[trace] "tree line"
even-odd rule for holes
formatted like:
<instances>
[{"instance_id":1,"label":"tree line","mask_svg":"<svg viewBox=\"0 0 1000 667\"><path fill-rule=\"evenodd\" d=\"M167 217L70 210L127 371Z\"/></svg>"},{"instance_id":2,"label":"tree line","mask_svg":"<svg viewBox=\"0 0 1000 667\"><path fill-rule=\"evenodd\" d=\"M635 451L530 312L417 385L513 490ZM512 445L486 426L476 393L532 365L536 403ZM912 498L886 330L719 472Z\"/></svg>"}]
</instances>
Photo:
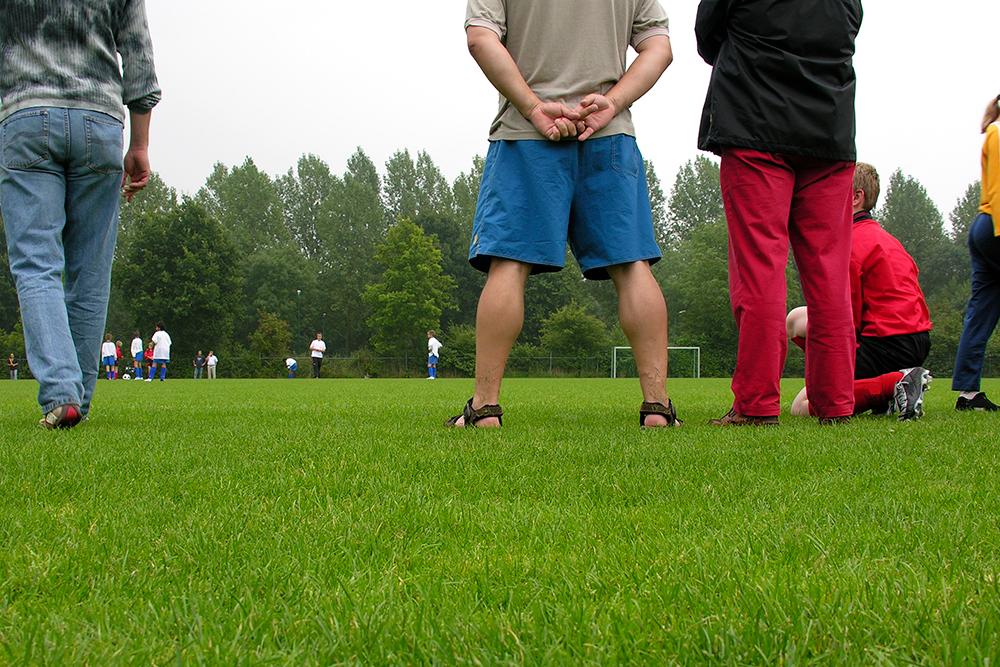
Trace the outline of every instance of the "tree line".
<instances>
[{"instance_id":1,"label":"tree line","mask_svg":"<svg viewBox=\"0 0 1000 667\"><path fill-rule=\"evenodd\" d=\"M483 163L479 156L454 181L448 181L426 152L396 151L381 171L359 147L338 175L320 157L304 154L288 172L273 179L248 158L239 166L216 165L196 195L183 197L156 175L132 203L123 203L107 329L126 342L135 329L147 339L155 322L162 321L174 340L174 359L187 360L198 350L213 349L221 359L222 375L279 376L282 358L305 352L314 332L323 331L329 355L343 361L326 365L333 375L414 375L421 372L426 351L424 332L434 328L444 343L442 374L470 374L473 368L475 311L484 276L468 265L467 255ZM667 196L651 162L645 165L656 234L665 256L653 269L668 299L671 344L702 347L702 375L729 376L735 364L736 332L729 306L726 233L717 162L700 155L679 168ZM966 234L979 202L979 183L971 184L945 220L919 181L897 170L888 180L876 218L903 243L917 261L935 325L929 367L938 375L950 374L969 288ZM608 375L612 345L628 345L617 323L615 292L608 281L585 281L568 256L566 271L532 277L527 287L525 328L511 356L511 373ZM0 346L23 357L16 293L7 270L0 277ZM789 307L803 303L794 262L789 260L787 288ZM800 352L792 345L786 372L798 376L804 364ZM674 355L673 374L690 375L691 358Z\"/></svg>"}]
</instances>

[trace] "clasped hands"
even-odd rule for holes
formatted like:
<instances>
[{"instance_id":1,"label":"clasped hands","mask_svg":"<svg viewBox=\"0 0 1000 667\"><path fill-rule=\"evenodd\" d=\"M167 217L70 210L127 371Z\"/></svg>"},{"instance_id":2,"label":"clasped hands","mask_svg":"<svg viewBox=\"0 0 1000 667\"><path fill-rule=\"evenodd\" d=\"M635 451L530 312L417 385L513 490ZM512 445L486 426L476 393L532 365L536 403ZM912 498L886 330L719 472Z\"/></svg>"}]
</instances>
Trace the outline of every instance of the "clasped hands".
<instances>
[{"instance_id":1,"label":"clasped hands","mask_svg":"<svg viewBox=\"0 0 1000 667\"><path fill-rule=\"evenodd\" d=\"M584 97L574 109L560 102L537 102L525 116L529 120L539 133L551 141L559 141L564 138L576 136L579 141L585 141L596 132L604 128L617 115L618 110L613 100L601 94L591 94Z\"/></svg>"}]
</instances>

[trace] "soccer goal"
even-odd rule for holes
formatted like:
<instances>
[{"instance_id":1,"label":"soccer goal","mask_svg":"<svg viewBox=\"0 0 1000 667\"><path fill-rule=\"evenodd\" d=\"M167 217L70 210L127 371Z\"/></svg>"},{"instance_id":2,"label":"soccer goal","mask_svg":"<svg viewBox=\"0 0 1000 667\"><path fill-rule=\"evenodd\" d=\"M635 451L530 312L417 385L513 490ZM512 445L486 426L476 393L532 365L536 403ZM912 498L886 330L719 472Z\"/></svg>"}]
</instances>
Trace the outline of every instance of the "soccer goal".
<instances>
[{"instance_id":1,"label":"soccer goal","mask_svg":"<svg viewBox=\"0 0 1000 667\"><path fill-rule=\"evenodd\" d=\"M701 378L701 348L697 346L669 346L668 350L669 358L669 374L673 377L686 377ZM628 346L614 346L612 353L611 378L637 377L636 366L632 348Z\"/></svg>"}]
</instances>

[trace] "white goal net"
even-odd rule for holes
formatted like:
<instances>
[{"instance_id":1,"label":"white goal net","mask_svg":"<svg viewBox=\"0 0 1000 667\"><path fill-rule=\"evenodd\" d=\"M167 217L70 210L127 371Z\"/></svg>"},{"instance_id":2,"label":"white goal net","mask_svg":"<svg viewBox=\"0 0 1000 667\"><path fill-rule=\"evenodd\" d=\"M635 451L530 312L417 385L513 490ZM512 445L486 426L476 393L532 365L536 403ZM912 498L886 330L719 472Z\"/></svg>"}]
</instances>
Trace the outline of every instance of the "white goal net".
<instances>
[{"instance_id":1,"label":"white goal net","mask_svg":"<svg viewBox=\"0 0 1000 667\"><path fill-rule=\"evenodd\" d=\"M669 376L674 377L684 377L701 378L701 348L697 346L669 346L668 350L669 360ZM635 377L638 375L632 348L628 346L614 346L612 352L611 378Z\"/></svg>"}]
</instances>

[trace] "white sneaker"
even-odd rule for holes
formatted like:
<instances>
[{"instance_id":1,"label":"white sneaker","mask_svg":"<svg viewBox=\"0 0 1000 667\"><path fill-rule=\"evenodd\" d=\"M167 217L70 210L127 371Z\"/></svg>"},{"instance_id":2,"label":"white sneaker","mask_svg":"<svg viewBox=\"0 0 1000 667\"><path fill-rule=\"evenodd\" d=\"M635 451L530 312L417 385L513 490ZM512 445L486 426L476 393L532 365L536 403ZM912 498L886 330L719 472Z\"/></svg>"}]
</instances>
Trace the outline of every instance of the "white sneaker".
<instances>
[{"instance_id":1,"label":"white sneaker","mask_svg":"<svg viewBox=\"0 0 1000 667\"><path fill-rule=\"evenodd\" d=\"M148 378L144 381L148 382L152 382L152 378Z\"/></svg>"}]
</instances>

